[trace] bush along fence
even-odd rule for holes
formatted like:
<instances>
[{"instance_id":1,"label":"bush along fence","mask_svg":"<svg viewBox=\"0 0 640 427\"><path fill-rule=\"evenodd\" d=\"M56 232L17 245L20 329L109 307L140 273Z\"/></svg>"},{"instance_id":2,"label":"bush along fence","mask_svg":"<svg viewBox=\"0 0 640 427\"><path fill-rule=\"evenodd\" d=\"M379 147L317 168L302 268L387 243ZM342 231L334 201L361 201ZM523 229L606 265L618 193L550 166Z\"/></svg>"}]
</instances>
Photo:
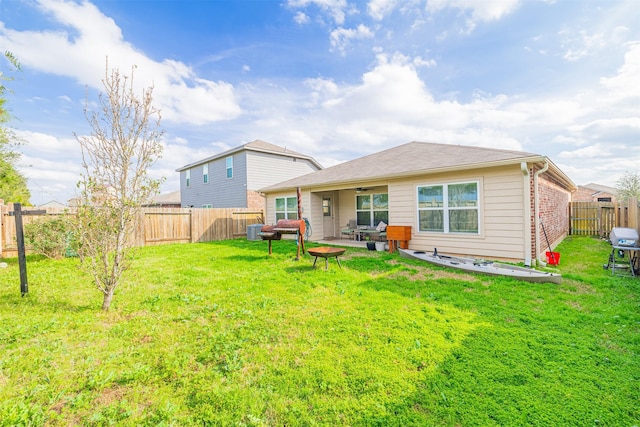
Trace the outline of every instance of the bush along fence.
<instances>
[{"instance_id":1,"label":"bush along fence","mask_svg":"<svg viewBox=\"0 0 640 427\"><path fill-rule=\"evenodd\" d=\"M263 222L264 215L262 211L242 208L144 208L137 219L136 230L131 240L132 244L136 246L143 246L172 243L189 243L231 239L246 236L249 225ZM0 200L0 257L17 257L16 226L13 211L13 204L5 204ZM74 214L74 208L47 208L45 214L39 209L28 207L22 207L23 221L25 228L30 224ZM35 215L27 213L31 211L38 211Z\"/></svg>"},{"instance_id":2,"label":"bush along fence","mask_svg":"<svg viewBox=\"0 0 640 427\"><path fill-rule=\"evenodd\" d=\"M569 207L570 223L570 235L577 235L599 236L604 238L608 238L612 228L617 227L632 228L640 231L640 208L637 198L632 198L625 203L595 202L571 202Z\"/></svg>"}]
</instances>

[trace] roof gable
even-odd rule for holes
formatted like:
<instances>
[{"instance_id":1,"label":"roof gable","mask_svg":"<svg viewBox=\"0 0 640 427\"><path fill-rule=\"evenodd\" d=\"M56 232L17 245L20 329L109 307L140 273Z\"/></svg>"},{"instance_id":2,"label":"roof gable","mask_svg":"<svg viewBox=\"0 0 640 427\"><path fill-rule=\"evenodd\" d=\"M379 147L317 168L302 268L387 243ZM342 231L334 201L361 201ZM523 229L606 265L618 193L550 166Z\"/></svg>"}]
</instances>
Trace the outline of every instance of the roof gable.
<instances>
[{"instance_id":1,"label":"roof gable","mask_svg":"<svg viewBox=\"0 0 640 427\"><path fill-rule=\"evenodd\" d=\"M599 193L608 193L614 195L618 192L616 188L598 184L592 183L588 183L590 184L578 186L581 188L584 188L590 190L594 192L594 194Z\"/></svg>"},{"instance_id":2,"label":"roof gable","mask_svg":"<svg viewBox=\"0 0 640 427\"><path fill-rule=\"evenodd\" d=\"M181 167L175 170L178 172L206 163L222 158L227 157L236 153L244 151L253 151L307 160L320 169L324 168L314 158L295 151L260 140L256 140L231 149Z\"/></svg>"}]
</instances>

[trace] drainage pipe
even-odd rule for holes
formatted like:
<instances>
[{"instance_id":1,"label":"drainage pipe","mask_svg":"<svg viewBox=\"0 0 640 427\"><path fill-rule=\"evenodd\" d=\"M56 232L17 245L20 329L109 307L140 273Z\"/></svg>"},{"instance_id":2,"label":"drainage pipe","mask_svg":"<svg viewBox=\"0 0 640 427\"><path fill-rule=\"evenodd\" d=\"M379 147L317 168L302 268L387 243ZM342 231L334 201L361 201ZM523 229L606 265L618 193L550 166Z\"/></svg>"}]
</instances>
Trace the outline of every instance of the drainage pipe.
<instances>
[{"instance_id":1,"label":"drainage pipe","mask_svg":"<svg viewBox=\"0 0 640 427\"><path fill-rule=\"evenodd\" d=\"M530 175L528 165L526 162L521 162L521 171L524 176L523 181L524 216L524 264L530 268L532 262L531 251L531 208L530 185Z\"/></svg>"},{"instance_id":2,"label":"drainage pipe","mask_svg":"<svg viewBox=\"0 0 640 427\"><path fill-rule=\"evenodd\" d=\"M539 170L534 173L534 204L535 214L534 218L535 226L535 246L536 258L538 265L546 266L546 262L540 258L540 240L539 236L540 222L539 218L540 214L540 207L538 187L538 176L547 171L549 167L549 162L545 157L543 168Z\"/></svg>"}]
</instances>

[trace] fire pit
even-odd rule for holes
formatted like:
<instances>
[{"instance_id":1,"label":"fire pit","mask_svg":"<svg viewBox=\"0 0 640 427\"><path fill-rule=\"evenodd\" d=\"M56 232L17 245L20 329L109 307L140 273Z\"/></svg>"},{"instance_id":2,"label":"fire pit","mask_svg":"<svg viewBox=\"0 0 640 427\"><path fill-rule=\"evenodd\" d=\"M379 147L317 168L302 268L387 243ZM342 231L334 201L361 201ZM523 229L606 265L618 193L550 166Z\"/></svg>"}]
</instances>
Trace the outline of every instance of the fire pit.
<instances>
[{"instance_id":1,"label":"fire pit","mask_svg":"<svg viewBox=\"0 0 640 427\"><path fill-rule=\"evenodd\" d=\"M609 256L608 262L603 267L607 269L611 269L612 274L616 275L616 268L621 269L626 269L627 266L623 264L616 264L616 254L618 255L619 261L624 260L625 257L628 258L630 272L632 276L636 276L636 264L638 260L638 253L640 250L640 239L638 233L635 229L629 228L614 227L611 232L609 239L612 245L612 250Z\"/></svg>"},{"instance_id":2,"label":"fire pit","mask_svg":"<svg viewBox=\"0 0 640 427\"><path fill-rule=\"evenodd\" d=\"M315 257L314 262L312 267L315 267L318 257L321 257L325 259L325 270L329 269L328 268L328 258L335 257L336 261L341 269L341 265L338 257L343 254L344 254L345 250L344 248L328 247L318 247L314 248L308 250L309 254Z\"/></svg>"}]
</instances>

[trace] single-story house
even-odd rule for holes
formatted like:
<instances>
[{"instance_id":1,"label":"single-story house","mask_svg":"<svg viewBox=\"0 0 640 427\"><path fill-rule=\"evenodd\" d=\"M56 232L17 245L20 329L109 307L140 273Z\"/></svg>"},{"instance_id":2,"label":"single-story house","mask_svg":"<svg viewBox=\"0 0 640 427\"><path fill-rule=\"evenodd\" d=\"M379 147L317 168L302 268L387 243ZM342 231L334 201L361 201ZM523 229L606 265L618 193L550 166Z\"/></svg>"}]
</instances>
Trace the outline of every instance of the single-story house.
<instances>
[{"instance_id":1,"label":"single-story house","mask_svg":"<svg viewBox=\"0 0 640 427\"><path fill-rule=\"evenodd\" d=\"M55 200L50 201L42 204L37 207L40 209L47 209L51 208L58 209L63 209L67 207L67 206L62 203Z\"/></svg>"},{"instance_id":2,"label":"single-story house","mask_svg":"<svg viewBox=\"0 0 640 427\"><path fill-rule=\"evenodd\" d=\"M517 151L468 146L417 142L405 144L263 188L266 198L266 221L272 225L279 218L295 218L298 211L293 209L298 187L301 191L303 215L310 222L313 232L310 239L315 241L340 237L340 229L355 221L358 226L374 227L382 221L390 225L411 226L410 249L430 251L437 247L439 252L491 259L506 259L531 265L533 260L545 261L548 240L554 248L569 232L568 205L577 186L550 159L542 155Z\"/></svg>"},{"instance_id":3,"label":"single-story house","mask_svg":"<svg viewBox=\"0 0 640 427\"><path fill-rule=\"evenodd\" d=\"M579 185L577 191L572 194L572 201L577 202L616 202L616 197L617 189L612 187L593 183L590 183L586 185Z\"/></svg>"},{"instance_id":4,"label":"single-story house","mask_svg":"<svg viewBox=\"0 0 640 427\"><path fill-rule=\"evenodd\" d=\"M260 140L256 140L189 164L177 169L180 174L180 194L182 207L223 208L247 208L263 211L265 207L264 196L257 191L259 188L322 169L321 165L312 157Z\"/></svg>"},{"instance_id":5,"label":"single-story house","mask_svg":"<svg viewBox=\"0 0 640 427\"><path fill-rule=\"evenodd\" d=\"M168 193L160 194L153 197L149 203L143 206L150 207L176 208L181 208L181 200L180 191L174 191Z\"/></svg>"}]
</instances>

